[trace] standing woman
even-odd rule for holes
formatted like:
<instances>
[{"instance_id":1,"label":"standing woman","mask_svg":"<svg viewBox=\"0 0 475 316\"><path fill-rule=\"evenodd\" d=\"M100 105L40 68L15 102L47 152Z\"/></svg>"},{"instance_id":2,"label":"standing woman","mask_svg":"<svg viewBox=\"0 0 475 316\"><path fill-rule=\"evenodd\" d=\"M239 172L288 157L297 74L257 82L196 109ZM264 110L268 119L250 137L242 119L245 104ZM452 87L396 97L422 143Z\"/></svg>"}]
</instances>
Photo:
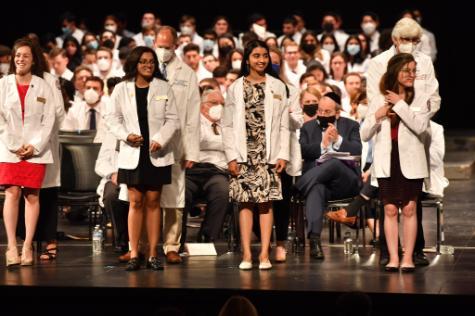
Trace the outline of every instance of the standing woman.
<instances>
[{"instance_id":1,"label":"standing woman","mask_svg":"<svg viewBox=\"0 0 475 316\"><path fill-rule=\"evenodd\" d=\"M138 249L142 228L143 219L146 215L147 234L149 243L149 258L146 266L156 271L163 269L157 253L157 245L159 240L161 223L161 214L159 202L162 185L171 183L171 166L174 161L172 148L168 145L169 141L180 126L173 93L169 85L164 81L158 67L158 61L155 52L150 48L142 46L134 49L130 54L124 66L125 75L124 80L115 87L111 99L111 111L108 115L108 123L111 131L120 141L120 150L118 158L118 182L127 185L130 204L128 218L129 236L131 252L131 258L126 267L127 271L139 270L140 266Z\"/></svg>"},{"instance_id":2,"label":"standing woman","mask_svg":"<svg viewBox=\"0 0 475 316\"><path fill-rule=\"evenodd\" d=\"M252 269L251 240L253 216L253 211L256 206L259 213L261 233L261 250L259 258L259 269L270 269L272 266L269 260L269 249L273 218L272 211L272 201L281 200L282 196L280 173L284 170L289 159L289 115L286 86L277 76L272 68L268 46L263 42L256 39L248 43L245 48L240 77L229 87L224 111L223 124L223 138L229 171L233 177L230 182L230 197L239 204L240 211L239 220L243 254L243 259L238 268L245 270Z\"/></svg>"},{"instance_id":3,"label":"standing woman","mask_svg":"<svg viewBox=\"0 0 475 316\"><path fill-rule=\"evenodd\" d=\"M34 44L29 40L21 39L15 42L12 53L11 73L0 80L0 185L5 186L4 219L8 242L8 246L6 254L6 265L33 265L33 253L32 242L35 231L39 213L39 191L45 175L46 164L52 163L53 159L49 141L55 119L55 113L53 93L47 82L42 79L43 70L40 66L40 56L35 53ZM26 230L21 259L19 257L16 245L16 228L18 220L19 202L22 193L25 199L25 224Z\"/></svg>"},{"instance_id":4,"label":"standing woman","mask_svg":"<svg viewBox=\"0 0 475 316\"><path fill-rule=\"evenodd\" d=\"M372 175L377 178L380 189L380 197L384 206L385 217L384 228L390 259L385 268L388 271L397 271L399 266L403 272L414 272L413 252L417 230L416 206L418 197L421 193L423 178L428 177L428 169L425 150L421 136L427 129L430 117L427 95L414 93L414 85L416 74L416 62L412 54L396 54L389 60L387 70L380 82L380 94L373 99L361 129L362 141L368 141L375 135ZM401 207L404 220L403 226L404 254L400 262L398 254L398 211Z\"/></svg>"}]
</instances>

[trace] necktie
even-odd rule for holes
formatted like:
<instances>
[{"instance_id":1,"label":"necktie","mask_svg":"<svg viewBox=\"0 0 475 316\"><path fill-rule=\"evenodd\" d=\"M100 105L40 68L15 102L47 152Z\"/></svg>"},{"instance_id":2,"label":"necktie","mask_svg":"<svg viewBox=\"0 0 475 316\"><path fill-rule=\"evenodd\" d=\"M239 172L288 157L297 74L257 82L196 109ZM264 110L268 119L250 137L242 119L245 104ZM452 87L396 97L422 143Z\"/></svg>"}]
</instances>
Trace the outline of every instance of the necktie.
<instances>
[{"instance_id":1,"label":"necktie","mask_svg":"<svg viewBox=\"0 0 475 316\"><path fill-rule=\"evenodd\" d=\"M165 63L161 63L160 66L160 70L164 78L167 79L166 63L165 65Z\"/></svg>"},{"instance_id":2,"label":"necktie","mask_svg":"<svg viewBox=\"0 0 475 316\"><path fill-rule=\"evenodd\" d=\"M89 112L90 116L89 127L90 130L96 130L96 110L94 109L90 109Z\"/></svg>"},{"instance_id":3,"label":"necktie","mask_svg":"<svg viewBox=\"0 0 475 316\"><path fill-rule=\"evenodd\" d=\"M220 135L219 133L218 126L216 122L213 122L211 126L212 126L214 134L216 135Z\"/></svg>"}]
</instances>

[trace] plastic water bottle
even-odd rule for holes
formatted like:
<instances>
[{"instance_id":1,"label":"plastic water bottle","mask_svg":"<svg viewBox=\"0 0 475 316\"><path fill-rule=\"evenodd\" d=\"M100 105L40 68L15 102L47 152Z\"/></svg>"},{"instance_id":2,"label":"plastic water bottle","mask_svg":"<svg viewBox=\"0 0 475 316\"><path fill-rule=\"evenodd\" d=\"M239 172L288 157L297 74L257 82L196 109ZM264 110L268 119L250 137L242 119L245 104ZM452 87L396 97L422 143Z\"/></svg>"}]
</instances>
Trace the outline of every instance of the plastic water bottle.
<instances>
[{"instance_id":1,"label":"plastic water bottle","mask_svg":"<svg viewBox=\"0 0 475 316\"><path fill-rule=\"evenodd\" d=\"M102 230L101 230L99 225L96 225L93 232L92 242L93 254L98 254L102 253L103 243L102 245L103 239L103 235Z\"/></svg>"},{"instance_id":2,"label":"plastic water bottle","mask_svg":"<svg viewBox=\"0 0 475 316\"><path fill-rule=\"evenodd\" d=\"M354 248L353 241L351 237L351 233L347 231L346 233L345 231L344 242L344 254L347 255L353 254L354 250Z\"/></svg>"}]
</instances>

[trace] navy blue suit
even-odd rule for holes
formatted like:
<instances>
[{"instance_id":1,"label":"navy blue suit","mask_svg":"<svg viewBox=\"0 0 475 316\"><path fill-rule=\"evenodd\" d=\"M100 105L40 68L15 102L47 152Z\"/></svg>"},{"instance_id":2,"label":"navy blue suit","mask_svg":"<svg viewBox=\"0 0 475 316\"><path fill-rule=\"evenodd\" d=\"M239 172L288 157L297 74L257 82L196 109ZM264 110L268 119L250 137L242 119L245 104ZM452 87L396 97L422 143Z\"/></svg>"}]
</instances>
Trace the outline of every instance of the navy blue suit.
<instances>
[{"instance_id":1,"label":"navy blue suit","mask_svg":"<svg viewBox=\"0 0 475 316\"><path fill-rule=\"evenodd\" d=\"M299 179L295 185L305 198L307 220L308 224L308 233L320 235L322 229L323 219L323 215L326 205L326 201L351 197L358 195L361 184L361 172L359 167L350 167L339 159L331 159L317 166L315 160L321 156L322 130L315 119L304 124L300 131L300 144L304 161L303 166L303 174ZM362 147L359 131L359 124L351 119L340 117L336 123L336 127L343 140L337 152L348 152L352 155L361 155Z\"/></svg>"}]
</instances>

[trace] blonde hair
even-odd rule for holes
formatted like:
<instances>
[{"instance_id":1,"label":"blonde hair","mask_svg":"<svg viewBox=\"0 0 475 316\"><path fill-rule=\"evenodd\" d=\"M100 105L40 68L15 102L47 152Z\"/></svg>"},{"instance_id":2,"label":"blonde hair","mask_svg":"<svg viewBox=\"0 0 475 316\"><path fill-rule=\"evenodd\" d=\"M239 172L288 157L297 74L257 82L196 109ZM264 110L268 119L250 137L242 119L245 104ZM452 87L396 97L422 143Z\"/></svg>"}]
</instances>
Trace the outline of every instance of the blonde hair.
<instances>
[{"instance_id":1,"label":"blonde hair","mask_svg":"<svg viewBox=\"0 0 475 316\"><path fill-rule=\"evenodd\" d=\"M411 38L416 38L414 37L420 38L422 35L422 29L421 27L414 19L405 17L399 20L394 27L392 31L392 37L393 39L397 39L402 37Z\"/></svg>"},{"instance_id":2,"label":"blonde hair","mask_svg":"<svg viewBox=\"0 0 475 316\"><path fill-rule=\"evenodd\" d=\"M315 96L320 102L320 98L321 100L322 95L318 89L312 87L308 87L300 93L300 97L299 100L301 104L302 102L302 100L305 94L308 93Z\"/></svg>"}]
</instances>

